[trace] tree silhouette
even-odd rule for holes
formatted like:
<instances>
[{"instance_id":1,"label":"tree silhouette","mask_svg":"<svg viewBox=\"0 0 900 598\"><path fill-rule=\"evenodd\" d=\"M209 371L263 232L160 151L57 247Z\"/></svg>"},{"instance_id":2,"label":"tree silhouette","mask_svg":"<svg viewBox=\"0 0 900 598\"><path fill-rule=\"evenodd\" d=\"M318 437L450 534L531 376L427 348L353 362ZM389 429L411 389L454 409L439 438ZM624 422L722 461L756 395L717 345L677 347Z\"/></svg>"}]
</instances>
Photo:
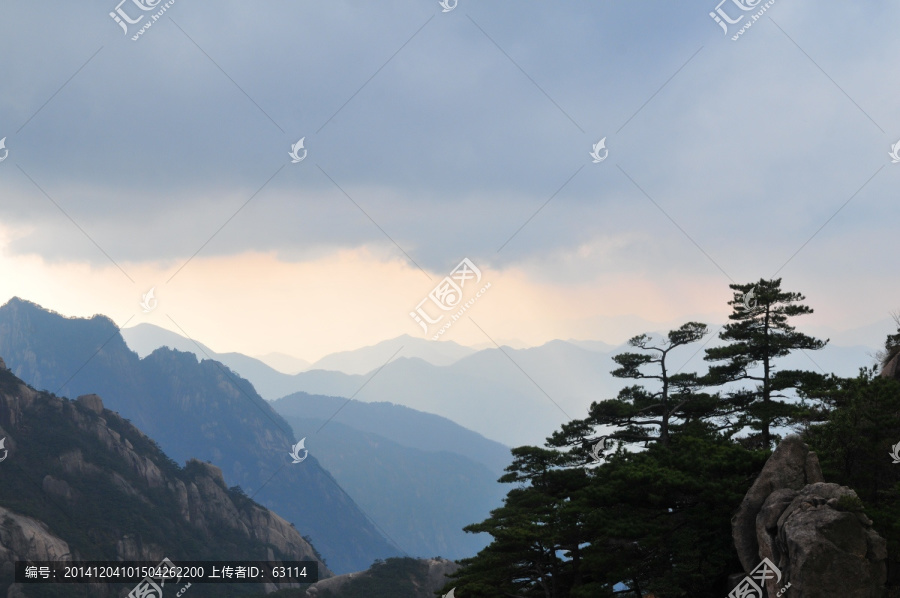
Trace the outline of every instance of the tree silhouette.
<instances>
[{"instance_id":1,"label":"tree silhouette","mask_svg":"<svg viewBox=\"0 0 900 598\"><path fill-rule=\"evenodd\" d=\"M789 318L812 313L812 309L800 303L806 299L801 293L781 291L781 278L773 280L760 279L757 283L728 285L735 292L734 300L728 303L735 308L728 318L733 322L724 326L718 338L731 343L723 346L706 349L705 360L724 364L711 366L704 381L713 386L747 380L759 383L752 389L742 389L732 392L728 399L744 411L739 423L758 431L758 438L762 448L770 448L772 441L771 428L797 421L806 410L802 405L784 401L788 396L782 392L789 389L799 390L823 384L826 377L817 373L800 370L777 370L774 362L796 350L820 350L828 343L799 332L787 323ZM762 371L756 371L761 365Z\"/></svg>"},{"instance_id":2,"label":"tree silhouette","mask_svg":"<svg viewBox=\"0 0 900 598\"><path fill-rule=\"evenodd\" d=\"M705 381L694 373L673 372L668 360L673 350L698 341L709 332L705 323L689 322L671 331L662 339L654 339L644 333L628 340L630 346L641 349L644 353L628 352L616 355L612 358L620 367L611 372L614 377L638 380L648 380L656 383L656 389L650 390L639 384L623 388L617 398L592 403L587 418L566 423L548 441L552 447L581 447L572 453L572 464L581 463L590 451L590 446L604 438L628 444L658 442L665 446L669 445L672 427L721 415L717 410L717 398L700 391ZM599 426L613 426L619 429L604 437L598 437L595 429ZM653 366L653 370L648 372L643 366Z\"/></svg>"}]
</instances>

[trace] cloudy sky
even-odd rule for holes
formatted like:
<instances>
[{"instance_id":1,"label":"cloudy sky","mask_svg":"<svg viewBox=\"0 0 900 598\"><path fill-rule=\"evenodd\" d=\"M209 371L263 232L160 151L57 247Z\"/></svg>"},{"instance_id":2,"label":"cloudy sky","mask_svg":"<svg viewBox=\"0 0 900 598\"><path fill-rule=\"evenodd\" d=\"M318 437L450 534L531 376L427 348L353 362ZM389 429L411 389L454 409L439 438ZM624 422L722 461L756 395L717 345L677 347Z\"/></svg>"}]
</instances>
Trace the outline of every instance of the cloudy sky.
<instances>
[{"instance_id":1,"label":"cloudy sky","mask_svg":"<svg viewBox=\"0 0 900 598\"><path fill-rule=\"evenodd\" d=\"M106 314L122 327L149 322L201 340L218 351L284 352L309 360L406 334L427 336L410 315L418 306L433 319L446 314L429 296L465 257L480 270L481 280L458 289L466 301L488 282L491 286L441 338L472 345L509 342L536 345L558 337L615 342L694 319L720 324L729 312L730 284L780 276L786 290L803 292L816 313L798 324L841 341L877 343L887 331L874 326L900 307L900 278L893 272L900 170L888 154L900 138L900 66L894 49L900 5L867 1L826 5L808 0L776 0L736 40L732 38L765 7L755 0L725 0L718 13L737 22L724 31L711 17L717 1L668 2L570 1L566 3L446 0L447 12L437 0L198 2L149 0L20 3L0 1L0 139L0 272L0 302L17 295L68 315Z\"/></svg>"}]
</instances>

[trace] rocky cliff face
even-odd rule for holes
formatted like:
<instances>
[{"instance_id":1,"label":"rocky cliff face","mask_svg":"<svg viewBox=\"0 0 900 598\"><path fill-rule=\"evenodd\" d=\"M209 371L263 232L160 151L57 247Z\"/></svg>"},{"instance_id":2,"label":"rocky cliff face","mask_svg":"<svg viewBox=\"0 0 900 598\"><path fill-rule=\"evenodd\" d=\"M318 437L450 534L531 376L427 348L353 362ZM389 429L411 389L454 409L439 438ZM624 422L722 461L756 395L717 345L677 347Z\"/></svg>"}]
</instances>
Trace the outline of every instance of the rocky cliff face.
<instances>
[{"instance_id":1,"label":"rocky cliff face","mask_svg":"<svg viewBox=\"0 0 900 598\"><path fill-rule=\"evenodd\" d=\"M245 560L318 560L320 578L332 575L310 544L287 521L225 485L222 472L215 466L192 459L183 470L166 457L150 439L115 413L105 409L99 396L87 395L71 401L31 389L0 366L0 435L9 454L0 464L0 595L32 596L36 586L9 587L15 560L135 560L158 561L165 557L186 560L240 559ZM112 596L114 588L65 586L75 591L87 591L90 596ZM190 594L206 595L201 587Z\"/></svg>"},{"instance_id":2,"label":"rocky cliff face","mask_svg":"<svg viewBox=\"0 0 900 598\"><path fill-rule=\"evenodd\" d=\"M788 595L792 598L819 598L825 596L840 596L844 598L880 598L885 591L887 544L872 527L872 522L863 514L862 504L854 491L846 487L824 482L816 455L796 436L789 436L775 449L732 520L733 534L738 555L751 581L742 580L743 575L734 576L738 587L749 587L754 582L766 591L769 597Z\"/></svg>"}]
</instances>

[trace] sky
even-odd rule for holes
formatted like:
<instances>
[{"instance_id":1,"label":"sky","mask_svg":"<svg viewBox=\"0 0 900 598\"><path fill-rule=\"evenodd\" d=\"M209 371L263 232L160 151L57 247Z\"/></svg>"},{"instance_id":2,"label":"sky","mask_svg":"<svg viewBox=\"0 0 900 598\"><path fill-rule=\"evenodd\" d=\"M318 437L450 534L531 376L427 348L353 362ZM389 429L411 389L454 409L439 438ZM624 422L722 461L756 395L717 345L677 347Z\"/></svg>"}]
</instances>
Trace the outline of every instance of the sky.
<instances>
[{"instance_id":1,"label":"sky","mask_svg":"<svg viewBox=\"0 0 900 598\"><path fill-rule=\"evenodd\" d=\"M815 312L796 325L839 342L879 344L891 313L900 309L900 278L892 273L900 167L889 154L900 139L900 67L891 43L900 24L900 4L868 2L823 4L809 1L570 2L560 3L437 0L214 2L89 0L78 4L47 0L39 6L0 1L0 139L0 303L16 295L69 316L107 315L124 328L146 321L201 341L218 351L289 354L308 360L407 334L470 345L538 345L553 339L594 339L616 344L643 332L673 328L689 320L720 324L730 312L731 284L781 276L785 290L802 292ZM709 13L735 21L724 31ZM438 320L421 326L410 313Z\"/></svg>"}]
</instances>

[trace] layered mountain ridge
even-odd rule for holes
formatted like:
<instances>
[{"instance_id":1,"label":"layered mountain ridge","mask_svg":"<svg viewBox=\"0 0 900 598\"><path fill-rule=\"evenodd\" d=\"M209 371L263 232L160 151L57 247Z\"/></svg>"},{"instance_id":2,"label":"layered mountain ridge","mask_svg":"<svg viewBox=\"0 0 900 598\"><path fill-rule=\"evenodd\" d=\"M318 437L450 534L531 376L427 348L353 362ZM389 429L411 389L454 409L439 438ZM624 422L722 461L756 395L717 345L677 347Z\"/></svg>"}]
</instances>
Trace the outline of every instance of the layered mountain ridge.
<instances>
[{"instance_id":1,"label":"layered mountain ridge","mask_svg":"<svg viewBox=\"0 0 900 598\"><path fill-rule=\"evenodd\" d=\"M329 473L320 466L313 449L303 463L293 464L289 452L296 440L289 425L258 395L251 384L214 360L198 362L195 355L161 348L142 360L126 346L114 323L102 315L89 319L67 318L20 299L13 299L0 308L0 353L14 374L32 386L71 396L94 394L102 396L105 406L131 421L180 464L192 459L210 461L220 467L228 486L237 485L263 505L275 511L309 536L335 573L364 570L376 559L400 555L400 550L390 544Z\"/></svg>"},{"instance_id":2,"label":"layered mountain ridge","mask_svg":"<svg viewBox=\"0 0 900 598\"><path fill-rule=\"evenodd\" d=\"M173 560L316 560L321 579L332 575L314 547L289 522L245 496L239 489L227 487L220 468L192 459L182 468L161 451L154 441L118 414L105 408L98 395L84 395L73 401L33 389L12 374L0 358L0 435L7 451L0 465L0 595L30 598L65 595L105 598L119 595L130 584L34 585L10 587L16 560L122 560L161 561L163 557ZM236 596L298 586L294 584L196 587L190 594L198 596Z\"/></svg>"}]
</instances>

